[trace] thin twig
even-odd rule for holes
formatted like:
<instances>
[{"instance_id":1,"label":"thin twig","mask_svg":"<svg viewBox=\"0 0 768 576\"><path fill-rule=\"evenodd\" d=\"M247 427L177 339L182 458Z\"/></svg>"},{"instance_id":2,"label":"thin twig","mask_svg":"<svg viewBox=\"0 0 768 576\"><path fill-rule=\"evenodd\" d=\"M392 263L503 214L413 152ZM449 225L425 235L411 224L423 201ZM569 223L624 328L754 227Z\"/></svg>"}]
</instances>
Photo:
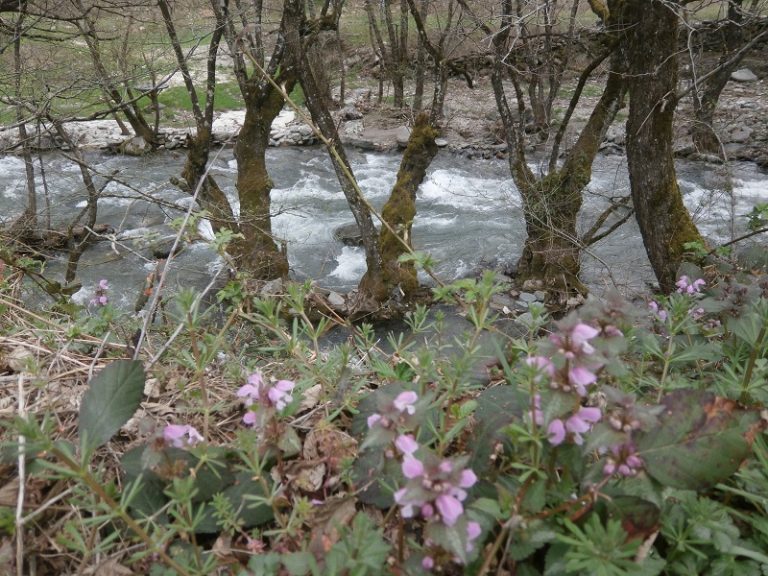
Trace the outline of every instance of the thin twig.
<instances>
[{"instance_id":1,"label":"thin twig","mask_svg":"<svg viewBox=\"0 0 768 576\"><path fill-rule=\"evenodd\" d=\"M133 357L134 360L138 359L141 348L156 309L159 303L163 287L172 262L183 234L194 210L194 205L213 164L209 163L202 177L195 188L192 200L189 205L174 241L164 267L157 284L154 289L152 300L141 328L134 352Z\"/></svg>"},{"instance_id":2,"label":"thin twig","mask_svg":"<svg viewBox=\"0 0 768 576\"><path fill-rule=\"evenodd\" d=\"M26 439L24 435L20 434L18 438L18 467L19 485L17 497L16 518L16 560L17 576L24 576L23 568L24 564L24 523L23 510L25 495L26 470L25 466L26 456L25 449ZM19 418L24 419L26 415L24 388L24 374L23 372L18 375L18 397L17 401Z\"/></svg>"}]
</instances>

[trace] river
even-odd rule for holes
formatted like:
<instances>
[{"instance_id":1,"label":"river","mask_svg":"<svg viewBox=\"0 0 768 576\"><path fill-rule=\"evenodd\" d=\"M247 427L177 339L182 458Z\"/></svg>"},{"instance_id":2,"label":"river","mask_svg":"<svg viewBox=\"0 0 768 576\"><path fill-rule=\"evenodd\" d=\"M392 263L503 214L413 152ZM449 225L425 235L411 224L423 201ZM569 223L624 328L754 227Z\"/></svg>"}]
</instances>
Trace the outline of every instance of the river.
<instances>
[{"instance_id":1,"label":"river","mask_svg":"<svg viewBox=\"0 0 768 576\"><path fill-rule=\"evenodd\" d=\"M452 152L440 151L419 191L413 237L415 249L429 252L437 263L436 273L447 280L467 274L485 261L515 261L525 236L521 205L505 160L469 160ZM99 221L115 228L114 242L100 242L84 254L78 276L84 287L74 298L86 303L99 279L107 278L113 288L113 301L129 309L142 289L145 276L156 267L146 241L173 234L167 223L180 215L191 200L169 183L169 178L179 174L185 155L171 152L143 157L128 157L88 154L88 162L102 175L114 173L129 187L113 182L107 185L99 202ZM312 278L322 285L342 292L354 287L365 270L362 249L343 246L332 237L335 227L353 221L324 150L316 147L270 148L267 159L273 182L273 232L286 242L293 276L299 279ZM768 176L751 163L731 163L729 176L723 166L682 161L678 163L678 176L685 200L703 234L714 241L724 241L747 230L745 216L756 202L768 202ZM612 285L627 293L642 292L653 277L636 223L632 220L609 237L586 250L583 259L583 280L596 292ZM54 226L66 224L85 204L85 193L77 165L59 153L42 156L52 206L51 219ZM622 155L598 156L579 220L584 230L607 205L606 197L629 194L626 161ZM350 155L354 171L367 198L378 208L384 203L393 184L400 158L399 154L353 151ZM221 262L205 241L192 243L176 256L168 286L204 286ZM6 223L21 211L25 197L24 162L15 156L0 157L0 213ZM231 149L221 149L212 163L212 173L237 210L235 185L236 166ZM62 275L65 256L48 260L47 272L55 278ZM163 208L141 197L145 195L178 205L179 209ZM210 228L205 221L199 227L202 238L210 238ZM727 192L731 180L734 196Z\"/></svg>"}]
</instances>

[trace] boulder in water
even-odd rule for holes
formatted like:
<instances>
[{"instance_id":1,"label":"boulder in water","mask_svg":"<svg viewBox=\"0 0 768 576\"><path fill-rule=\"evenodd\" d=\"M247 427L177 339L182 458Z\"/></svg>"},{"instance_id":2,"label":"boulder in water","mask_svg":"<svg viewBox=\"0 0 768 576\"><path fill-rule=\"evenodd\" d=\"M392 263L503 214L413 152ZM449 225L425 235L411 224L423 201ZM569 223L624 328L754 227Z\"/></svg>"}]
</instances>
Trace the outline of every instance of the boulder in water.
<instances>
[{"instance_id":1,"label":"boulder in water","mask_svg":"<svg viewBox=\"0 0 768 576\"><path fill-rule=\"evenodd\" d=\"M758 78L749 68L745 68L733 72L731 75L731 79L738 82L753 82L758 80Z\"/></svg>"},{"instance_id":2,"label":"boulder in water","mask_svg":"<svg viewBox=\"0 0 768 576\"><path fill-rule=\"evenodd\" d=\"M363 246L362 236L358 226L354 221L350 223L339 226L333 230L333 238L347 246L356 247Z\"/></svg>"}]
</instances>

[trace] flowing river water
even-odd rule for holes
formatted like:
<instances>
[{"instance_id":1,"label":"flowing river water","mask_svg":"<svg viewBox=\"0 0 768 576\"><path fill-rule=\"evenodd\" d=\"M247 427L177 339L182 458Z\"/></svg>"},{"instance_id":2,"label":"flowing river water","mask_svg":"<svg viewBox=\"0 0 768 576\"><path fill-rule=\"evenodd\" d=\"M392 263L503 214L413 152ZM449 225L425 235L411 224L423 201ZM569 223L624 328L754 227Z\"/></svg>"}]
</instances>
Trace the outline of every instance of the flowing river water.
<instances>
[{"instance_id":1,"label":"flowing river water","mask_svg":"<svg viewBox=\"0 0 768 576\"><path fill-rule=\"evenodd\" d=\"M515 262L526 236L520 202L505 160L473 160L441 150L419 191L413 237L415 249L429 252L437 263L436 273L447 281L466 274L489 261ZM181 215L191 200L168 182L171 177L178 176L184 159L183 153L166 153L142 157L107 156L93 153L87 159L101 175L112 174L127 185L109 182L99 202L99 222L115 228L114 241L99 242L85 253L77 273L84 287L74 298L87 303L99 278L109 279L114 302L129 309L144 286L145 276L155 268L151 244L166 241L175 233L168 223ZM362 249L344 246L332 237L335 227L353 221L325 151L318 147L270 148L267 161L273 181L273 232L285 241L294 278L313 278L321 285L341 292L353 288L366 269ZM725 241L746 231L746 215L757 202L768 202L768 176L749 163L734 163L727 167L682 161L678 163L678 176L687 205L704 235L717 242ZM589 248L583 255L583 279L595 292L614 285L626 293L642 291L653 278L636 223L632 219L612 235ZM50 200L52 225L65 226L85 205L86 196L77 165L56 152L42 157ZM621 197L630 193L624 156L598 156L580 217L583 231L608 204L607 197ZM350 158L362 189L373 205L380 209L390 192L400 159L399 154L353 151ZM222 263L206 241L190 243L174 258L168 286L205 286ZM23 160L15 156L0 157L0 216L6 223L21 212L26 197ZM221 149L212 164L212 173L237 210L235 185L236 166L231 149ZM63 276L65 256L47 261L47 272L55 278ZM210 237L210 228L204 221L199 227L202 238ZM159 206L142 196L163 200L177 208ZM43 190L43 179L38 175L38 189ZM106 182L100 175L97 184Z\"/></svg>"}]
</instances>

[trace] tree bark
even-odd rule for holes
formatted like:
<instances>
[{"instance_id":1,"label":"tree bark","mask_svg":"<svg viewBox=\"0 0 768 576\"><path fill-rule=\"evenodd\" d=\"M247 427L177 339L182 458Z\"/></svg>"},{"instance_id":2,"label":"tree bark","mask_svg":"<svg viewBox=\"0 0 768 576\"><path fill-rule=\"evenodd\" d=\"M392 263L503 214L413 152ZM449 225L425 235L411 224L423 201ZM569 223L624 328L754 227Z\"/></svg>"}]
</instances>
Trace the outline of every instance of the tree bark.
<instances>
[{"instance_id":1,"label":"tree bark","mask_svg":"<svg viewBox=\"0 0 768 576\"><path fill-rule=\"evenodd\" d=\"M286 35L286 51L288 58L288 66L296 72L304 92L306 105L315 124L323 135L331 144L330 157L343 192L360 231L366 255L367 272L359 287L358 308L368 308L373 304L381 302L386 296L382 291L382 268L378 242L378 234L366 202L360 197L352 169L340 140L334 120L324 103L308 60L301 33L306 27L305 16L301 0L285 0Z\"/></svg>"},{"instance_id":2,"label":"tree bark","mask_svg":"<svg viewBox=\"0 0 768 576\"><path fill-rule=\"evenodd\" d=\"M215 233L228 228L238 233L239 229L228 200L212 176L207 173L212 136L212 128L215 93L217 51L223 34L223 20L220 13L217 14L216 27L211 37L207 59L206 98L205 108L201 107L200 100L178 38L170 8L166 0L158 0L159 7L191 102L196 124L196 135L188 137L188 151L182 174L184 182L179 185L191 195L197 194L197 198L202 208L209 212L212 228Z\"/></svg>"},{"instance_id":3,"label":"tree bark","mask_svg":"<svg viewBox=\"0 0 768 576\"><path fill-rule=\"evenodd\" d=\"M11 228L13 234L24 236L35 233L37 228L37 196L34 167L30 147L30 142L24 119L24 112L22 104L22 88L21 83L23 71L21 48L25 12L22 6L14 26L13 54L14 62L14 95L18 102L15 107L16 119L18 126L17 130L22 149L22 156L25 168L27 195L27 203L21 216L16 220Z\"/></svg>"},{"instance_id":4,"label":"tree bark","mask_svg":"<svg viewBox=\"0 0 768 576\"><path fill-rule=\"evenodd\" d=\"M645 247L655 274L663 291L670 292L674 289L678 269L683 257L685 242L703 241L683 202L677 180L673 158L673 120L676 103L674 96L677 85L677 43L678 17L670 9L669 3L658 0L624 0L621 7L623 11L622 28L625 32L623 42L629 65L628 83L630 104L627 125L627 155L632 197L637 220L640 227Z\"/></svg>"},{"instance_id":5,"label":"tree bark","mask_svg":"<svg viewBox=\"0 0 768 576\"><path fill-rule=\"evenodd\" d=\"M233 247L238 265L246 268L258 278L268 279L286 276L288 272L287 257L284 250L279 249L273 237L271 223L271 192L273 185L266 166L266 155L271 125L282 109L284 96L273 87L262 85L259 90L252 90L247 99L245 119L235 144L234 153L238 165L237 186L240 203L240 230L245 238L236 242ZM290 79L286 84L286 90L292 89L296 80ZM255 79L250 79L249 86L253 85Z\"/></svg>"},{"instance_id":6,"label":"tree bark","mask_svg":"<svg viewBox=\"0 0 768 576\"><path fill-rule=\"evenodd\" d=\"M549 166L549 174L538 178L528 166L525 152L522 122L515 118L510 108L503 82L508 70L506 60L509 53L508 40L512 23L515 17L511 0L501 0L502 14L501 29L494 37L494 66L491 81L509 152L508 159L512 177L522 196L527 236L518 264L518 278L520 282L532 281L549 290L561 303L574 293L585 293L586 289L578 278L582 244L576 228L577 219L582 203L583 191L590 181L592 164L606 133L622 104L625 97L624 62L620 53L614 53L605 88L588 121L561 167L557 168L556 151L559 147L559 132L553 147L553 160ZM518 115L522 117L525 96L519 83L515 83L518 106ZM586 74L580 78L576 99L586 79ZM592 68L602 61L602 56ZM485 27L486 34L492 31ZM571 117L566 115L565 122Z\"/></svg>"},{"instance_id":7,"label":"tree bark","mask_svg":"<svg viewBox=\"0 0 768 576\"><path fill-rule=\"evenodd\" d=\"M238 170L236 186L240 203L240 232L243 237L232 242L231 251L238 266L247 270L258 279L270 279L287 276L288 272L287 250L279 248L273 237L271 222L271 192L273 184L268 172L266 158L271 125L282 109L284 103L283 94L256 70L250 77L243 52L250 49L244 45L243 35L245 31L238 36L235 31L234 24L225 4L220 6L217 1L213 0L211 5L215 12L225 23L224 34L233 57L235 74L244 100L246 111L243 126L240 131L234 149ZM287 57L285 40L288 17L284 10L274 49L265 72L290 94L297 81L296 68L286 64ZM263 38L256 38L248 42L254 46L254 59L262 67ZM255 16L260 31L261 27L261 12ZM262 2L257 2L257 8L262 8Z\"/></svg>"},{"instance_id":8,"label":"tree bark","mask_svg":"<svg viewBox=\"0 0 768 576\"><path fill-rule=\"evenodd\" d=\"M693 144L699 152L718 154L722 151L720 140L714 128L714 118L720 95L730 79L731 73L737 69L747 52L742 52L741 57L733 58L734 54L739 50L745 41L744 16L742 9L743 0L729 0L727 18L720 31L722 39L722 53L717 65L717 71L705 81L703 86L695 88L693 92L694 115L695 119L692 130Z\"/></svg>"},{"instance_id":9,"label":"tree bark","mask_svg":"<svg viewBox=\"0 0 768 576\"><path fill-rule=\"evenodd\" d=\"M416 213L416 192L426 175L426 171L437 153L438 148L435 142L438 133L431 123L429 114L421 113L417 117L399 168L395 184L387 201L382 210L382 218L395 231L394 235L386 226L382 227L379 239L383 273L382 278L387 294L398 288L406 299L413 295L419 286L416 271L412 263L398 263L399 257L408 251L405 245L412 247L412 226Z\"/></svg>"},{"instance_id":10,"label":"tree bark","mask_svg":"<svg viewBox=\"0 0 768 576\"><path fill-rule=\"evenodd\" d=\"M592 165L608 128L613 121L624 100L625 87L620 56L615 54L604 91L600 99L561 168L532 183L526 178L515 180L522 193L527 236L522 254L518 262L518 280L538 280L549 290L560 294L561 300L573 293L586 293L586 289L579 279L582 243L576 228L577 218L582 205L583 191L590 182Z\"/></svg>"}]
</instances>

